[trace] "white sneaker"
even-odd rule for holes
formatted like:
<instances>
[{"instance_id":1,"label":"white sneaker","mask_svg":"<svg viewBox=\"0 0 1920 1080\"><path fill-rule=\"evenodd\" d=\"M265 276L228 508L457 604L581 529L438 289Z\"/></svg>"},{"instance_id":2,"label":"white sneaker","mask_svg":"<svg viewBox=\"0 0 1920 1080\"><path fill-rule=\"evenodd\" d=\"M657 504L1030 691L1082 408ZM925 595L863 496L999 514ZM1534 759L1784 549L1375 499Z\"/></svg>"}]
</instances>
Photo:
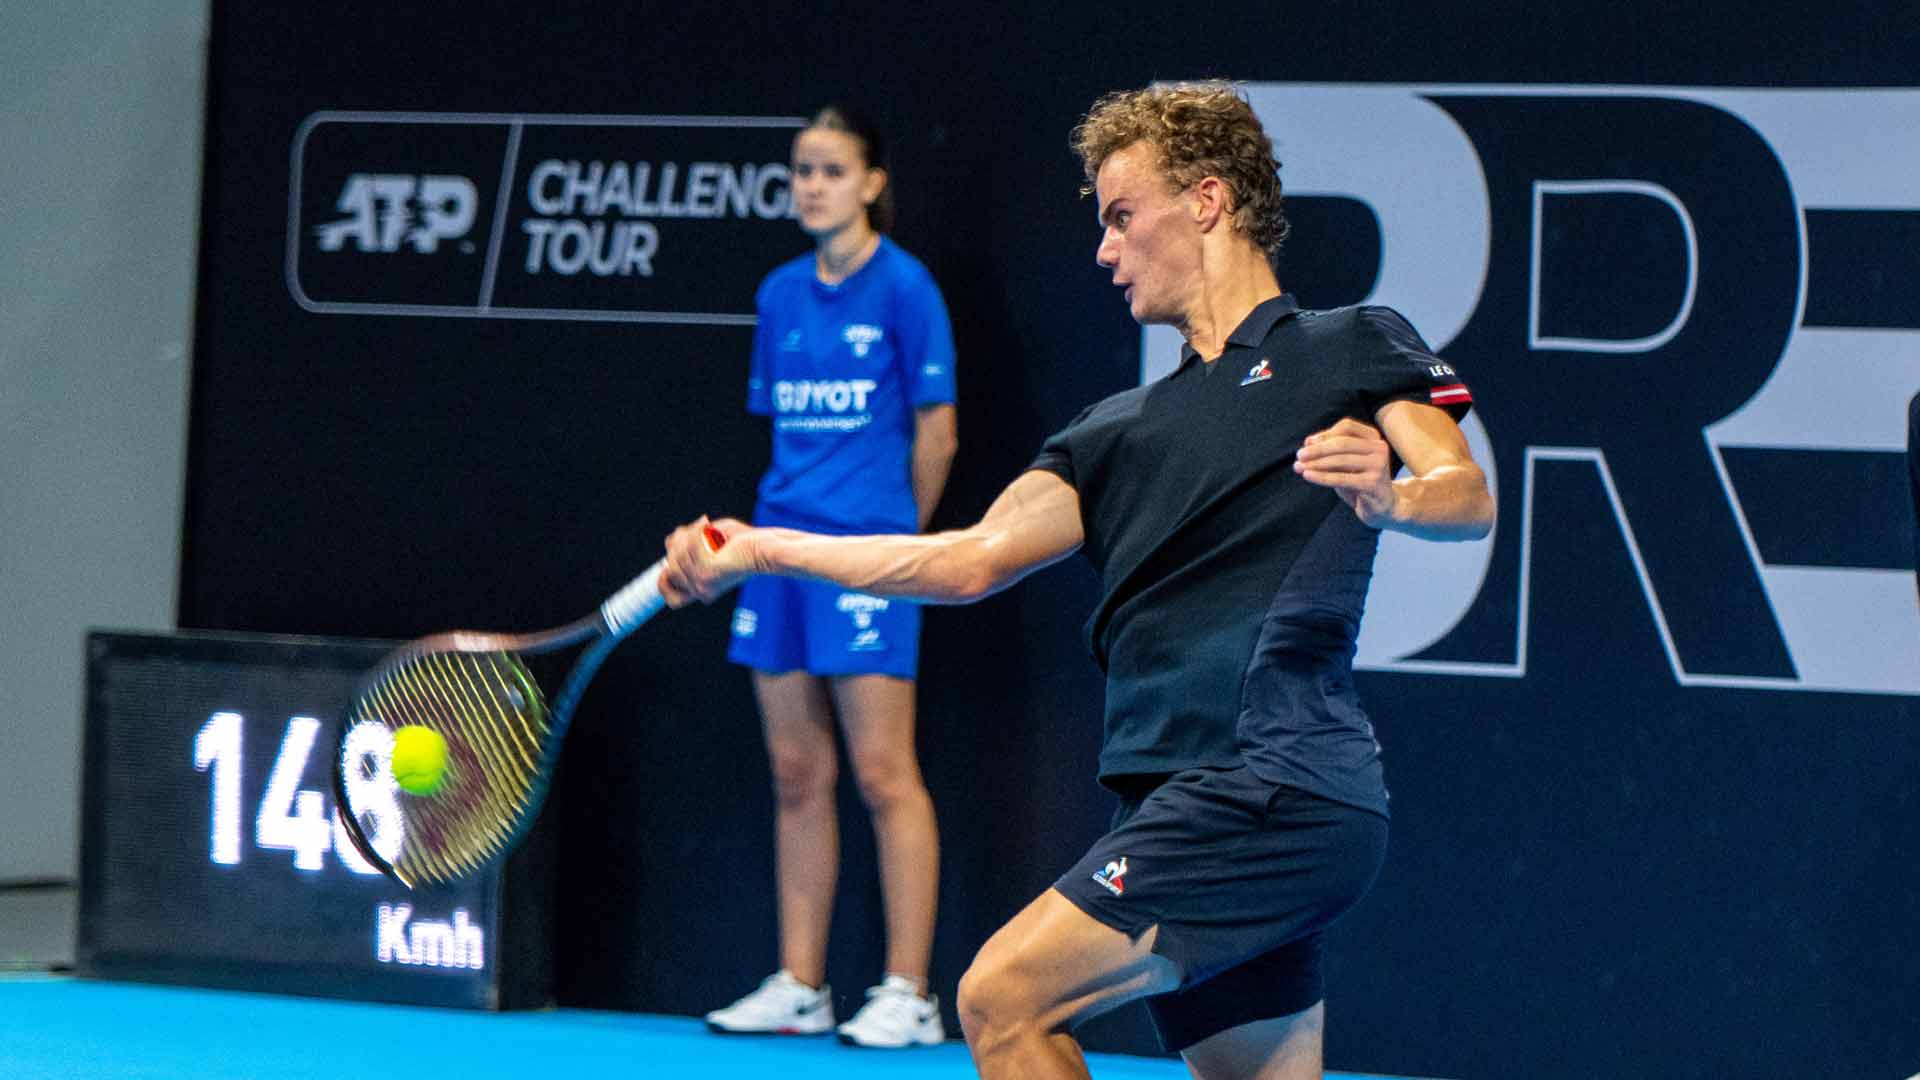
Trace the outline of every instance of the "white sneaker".
<instances>
[{"instance_id":1,"label":"white sneaker","mask_svg":"<svg viewBox=\"0 0 1920 1080\"><path fill-rule=\"evenodd\" d=\"M946 1036L935 998L930 995L923 997L912 980L896 975L888 975L883 982L867 991L867 1002L852 1019L838 1027L839 1041L849 1045L879 1048L898 1048L935 1045L945 1041Z\"/></svg>"},{"instance_id":2,"label":"white sneaker","mask_svg":"<svg viewBox=\"0 0 1920 1080\"><path fill-rule=\"evenodd\" d=\"M799 981L784 969L766 978L757 989L725 1008L708 1013L704 1019L712 1032L727 1034L766 1034L799 1035L823 1034L833 1028L834 1021L829 988L825 986L815 989Z\"/></svg>"}]
</instances>

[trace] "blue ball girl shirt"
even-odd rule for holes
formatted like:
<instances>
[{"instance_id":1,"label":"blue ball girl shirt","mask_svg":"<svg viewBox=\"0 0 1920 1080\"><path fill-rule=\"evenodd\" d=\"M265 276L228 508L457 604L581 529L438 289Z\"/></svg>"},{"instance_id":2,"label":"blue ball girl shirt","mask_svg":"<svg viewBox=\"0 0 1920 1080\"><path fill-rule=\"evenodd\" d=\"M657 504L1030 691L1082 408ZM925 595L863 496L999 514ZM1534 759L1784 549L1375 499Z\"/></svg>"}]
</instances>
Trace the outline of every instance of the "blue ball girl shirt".
<instances>
[{"instance_id":1,"label":"blue ball girl shirt","mask_svg":"<svg viewBox=\"0 0 1920 1080\"><path fill-rule=\"evenodd\" d=\"M917 532L919 516L912 492L910 460L916 409L955 401L955 352L947 309L932 276L920 262L884 236L869 261L837 286L818 281L812 251L779 266L766 277L755 296L758 315L748 386L748 411L771 418L773 460L759 487L755 522L844 534Z\"/></svg>"}]
</instances>

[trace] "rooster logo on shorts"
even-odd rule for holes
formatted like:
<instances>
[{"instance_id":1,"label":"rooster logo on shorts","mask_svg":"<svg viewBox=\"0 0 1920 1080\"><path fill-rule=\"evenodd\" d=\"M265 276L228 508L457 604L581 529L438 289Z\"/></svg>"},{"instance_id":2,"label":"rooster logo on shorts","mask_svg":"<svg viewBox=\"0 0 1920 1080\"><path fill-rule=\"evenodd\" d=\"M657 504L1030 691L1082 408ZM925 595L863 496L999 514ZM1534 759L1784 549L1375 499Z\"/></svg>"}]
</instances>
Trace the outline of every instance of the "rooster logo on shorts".
<instances>
[{"instance_id":1,"label":"rooster logo on shorts","mask_svg":"<svg viewBox=\"0 0 1920 1080\"><path fill-rule=\"evenodd\" d=\"M1103 869L1095 872L1091 875L1092 879L1117 896L1123 895L1125 890L1124 876L1127 871L1127 858L1123 856L1117 860L1108 862Z\"/></svg>"}]
</instances>

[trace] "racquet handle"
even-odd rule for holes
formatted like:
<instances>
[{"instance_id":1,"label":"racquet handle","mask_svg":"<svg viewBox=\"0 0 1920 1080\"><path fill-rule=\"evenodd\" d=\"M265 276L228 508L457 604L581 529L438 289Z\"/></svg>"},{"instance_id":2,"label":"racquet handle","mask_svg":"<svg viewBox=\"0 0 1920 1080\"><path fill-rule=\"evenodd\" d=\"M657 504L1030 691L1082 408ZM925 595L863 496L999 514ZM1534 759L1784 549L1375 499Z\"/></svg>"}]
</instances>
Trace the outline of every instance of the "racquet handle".
<instances>
[{"instance_id":1,"label":"racquet handle","mask_svg":"<svg viewBox=\"0 0 1920 1080\"><path fill-rule=\"evenodd\" d=\"M659 588L659 578L664 569L664 559L653 564L602 604L600 614L607 634L616 638L625 636L659 612L666 604ZM711 551L718 551L726 544L726 537L711 524L703 527L703 536Z\"/></svg>"}]
</instances>

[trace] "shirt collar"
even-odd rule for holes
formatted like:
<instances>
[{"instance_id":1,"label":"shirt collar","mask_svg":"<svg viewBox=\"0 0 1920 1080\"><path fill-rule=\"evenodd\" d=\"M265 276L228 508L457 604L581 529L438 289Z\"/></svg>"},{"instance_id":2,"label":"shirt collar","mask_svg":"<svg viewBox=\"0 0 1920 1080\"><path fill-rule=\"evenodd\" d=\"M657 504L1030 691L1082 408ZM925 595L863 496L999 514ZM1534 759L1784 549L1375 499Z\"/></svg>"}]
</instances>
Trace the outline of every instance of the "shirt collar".
<instances>
[{"instance_id":1,"label":"shirt collar","mask_svg":"<svg viewBox=\"0 0 1920 1080\"><path fill-rule=\"evenodd\" d=\"M1279 321L1297 312L1300 308L1291 294L1283 294L1258 304L1228 336L1227 346L1257 347ZM1188 344L1182 343L1181 368L1198 359L1200 355Z\"/></svg>"}]
</instances>

